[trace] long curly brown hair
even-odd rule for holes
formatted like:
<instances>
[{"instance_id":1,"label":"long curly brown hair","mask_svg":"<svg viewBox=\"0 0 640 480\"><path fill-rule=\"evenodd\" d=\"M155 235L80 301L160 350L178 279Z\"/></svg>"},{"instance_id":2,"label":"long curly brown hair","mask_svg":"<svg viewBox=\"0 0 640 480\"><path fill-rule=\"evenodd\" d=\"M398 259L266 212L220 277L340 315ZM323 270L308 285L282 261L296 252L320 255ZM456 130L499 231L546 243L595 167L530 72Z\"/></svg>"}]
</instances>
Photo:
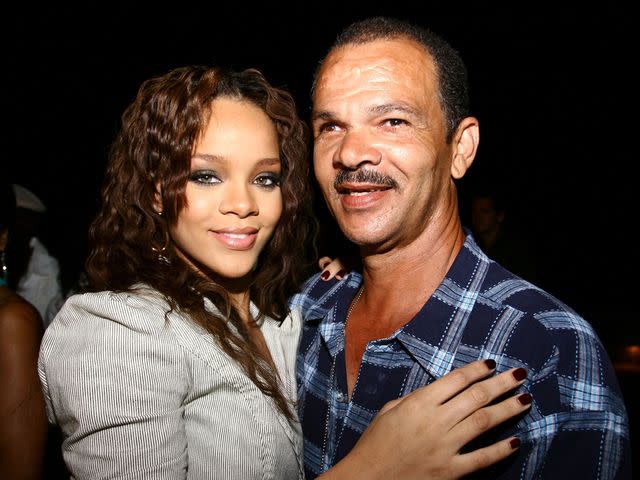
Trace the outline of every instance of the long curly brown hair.
<instances>
[{"instance_id":1,"label":"long curly brown hair","mask_svg":"<svg viewBox=\"0 0 640 480\"><path fill-rule=\"evenodd\" d=\"M134 101L124 112L120 131L112 145L102 193L102 205L89 230L90 252L86 266L92 289L99 290L128 291L140 282L152 286L165 296L172 310L180 311L210 332L227 354L236 361L263 393L273 398L279 408L288 418L292 418L291 408L281 390L276 373L252 341L239 314L232 305L225 288L198 274L177 255L170 240L169 227L175 223L186 202L185 193L194 146L209 119L212 100L223 96L251 102L263 110L275 124L278 134L282 172L281 183L283 211L273 236L261 254L250 288L251 299L263 314L282 321L288 313L288 297L294 293L309 273L316 254L314 246L317 224L313 215L309 181L308 154L308 130L298 115L294 101L288 92L270 85L258 70L250 69L239 72L201 66L186 66L143 82ZM162 195L162 217L153 210L158 184ZM209 298L219 310L219 315L206 310L203 297ZM166 246L162 254L169 261L159 261L157 251Z\"/></svg>"}]
</instances>

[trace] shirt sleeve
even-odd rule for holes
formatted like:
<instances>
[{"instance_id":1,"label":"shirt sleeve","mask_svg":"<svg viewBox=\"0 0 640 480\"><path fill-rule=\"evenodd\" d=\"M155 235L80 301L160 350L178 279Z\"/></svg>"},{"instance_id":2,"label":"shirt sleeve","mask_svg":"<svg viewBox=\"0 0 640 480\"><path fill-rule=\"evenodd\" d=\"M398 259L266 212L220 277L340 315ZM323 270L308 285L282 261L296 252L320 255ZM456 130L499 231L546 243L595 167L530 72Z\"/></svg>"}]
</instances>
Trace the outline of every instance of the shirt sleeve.
<instances>
[{"instance_id":1,"label":"shirt sleeve","mask_svg":"<svg viewBox=\"0 0 640 480\"><path fill-rule=\"evenodd\" d=\"M508 435L515 434L522 440L521 446L513 456L482 473L479 478L495 480L520 479L564 479L631 480L631 454L628 415L614 369L602 344L591 327L574 313L559 309L550 309L520 321L526 328L512 334L508 352L515 358L525 359L522 364L530 373L522 389L533 396L532 408L522 416L515 418L514 430L501 426L496 429Z\"/></svg>"},{"instance_id":2,"label":"shirt sleeve","mask_svg":"<svg viewBox=\"0 0 640 480\"><path fill-rule=\"evenodd\" d=\"M631 453L627 413L610 363L599 343L592 341L592 356L583 356L577 367L569 369L557 356L548 362L549 370L527 381L527 390L533 394L533 405L515 433L522 441L521 447L511 460L496 466L494 471L484 478L501 479L551 479L562 478L616 480L631 480ZM556 351L569 351L566 344Z\"/></svg>"},{"instance_id":3,"label":"shirt sleeve","mask_svg":"<svg viewBox=\"0 0 640 480\"><path fill-rule=\"evenodd\" d=\"M536 423L529 425L527 431L517 433L526 440L517 454L517 461L512 464L510 474L493 478L525 478L538 479L571 478L613 480L631 480L630 447L624 419L611 412L586 411L588 412L567 412L544 417Z\"/></svg>"},{"instance_id":4,"label":"shirt sleeve","mask_svg":"<svg viewBox=\"0 0 640 480\"><path fill-rule=\"evenodd\" d=\"M96 294L75 295L68 300L45 333L39 357L39 373L45 395L48 421L58 424L63 434L63 456L70 474L76 479L112 478L117 479L184 479L187 474L187 446L183 416L183 401L187 393L188 374L182 352L175 339L159 302L132 295L104 292Z\"/></svg>"}]
</instances>

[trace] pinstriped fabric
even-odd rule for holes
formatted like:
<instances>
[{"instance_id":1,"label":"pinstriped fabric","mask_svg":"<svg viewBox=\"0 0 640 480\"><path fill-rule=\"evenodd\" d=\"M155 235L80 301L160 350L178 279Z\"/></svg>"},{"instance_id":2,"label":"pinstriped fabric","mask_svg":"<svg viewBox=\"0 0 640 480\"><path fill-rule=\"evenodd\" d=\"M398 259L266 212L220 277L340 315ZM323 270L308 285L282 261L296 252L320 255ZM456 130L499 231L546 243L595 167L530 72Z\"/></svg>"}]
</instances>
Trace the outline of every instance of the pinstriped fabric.
<instances>
[{"instance_id":1,"label":"pinstriped fabric","mask_svg":"<svg viewBox=\"0 0 640 480\"><path fill-rule=\"evenodd\" d=\"M63 457L74 479L303 479L300 423L291 424L278 411L272 400L262 394L237 365L218 348L210 335L174 311L165 317L168 307L157 293L147 289L136 293L103 292L72 296L45 332L39 359L39 372L45 396L49 420L61 427L63 434ZM300 318L292 315L281 324L266 318L261 328L289 398L295 402L295 353L299 340Z\"/></svg>"},{"instance_id":2,"label":"pinstriped fabric","mask_svg":"<svg viewBox=\"0 0 640 480\"><path fill-rule=\"evenodd\" d=\"M304 325L297 366L299 413L305 434L305 473L310 480L337 462L348 453L377 412L386 403L431 382L457 367L482 358L494 358L500 372L515 367L526 367L529 377L520 390L533 394L534 405L527 414L496 429L475 442L473 447L515 434L523 441L519 452L508 461L474 475L477 479L631 479L631 470L628 422L625 405L610 360L592 327L572 309L546 292L515 276L487 258L469 236L444 280L414 319L388 338L370 342L365 350L351 399L347 395L344 355L344 320L351 301L361 285L362 277L353 271L341 281L320 281L318 274L307 281L301 293L292 298L291 307L300 311Z\"/></svg>"}]
</instances>

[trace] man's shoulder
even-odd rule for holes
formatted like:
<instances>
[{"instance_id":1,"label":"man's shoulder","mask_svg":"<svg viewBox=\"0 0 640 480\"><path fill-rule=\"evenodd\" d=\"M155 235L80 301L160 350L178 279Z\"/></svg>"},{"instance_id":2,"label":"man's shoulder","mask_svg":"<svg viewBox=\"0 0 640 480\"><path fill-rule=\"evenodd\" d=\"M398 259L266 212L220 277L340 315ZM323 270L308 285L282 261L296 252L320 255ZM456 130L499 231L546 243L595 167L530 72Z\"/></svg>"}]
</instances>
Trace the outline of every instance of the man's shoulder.
<instances>
[{"instance_id":1,"label":"man's shoulder","mask_svg":"<svg viewBox=\"0 0 640 480\"><path fill-rule=\"evenodd\" d=\"M572 377L581 365L601 361L606 364L599 367L609 369L609 365L603 345L592 324L580 314L551 293L511 273L494 263L489 268L478 302L491 307L494 312L502 312L498 315L506 323L502 325L510 331L506 349L512 357L524 359L541 369L553 356L559 373L567 378Z\"/></svg>"},{"instance_id":2,"label":"man's shoulder","mask_svg":"<svg viewBox=\"0 0 640 480\"><path fill-rule=\"evenodd\" d=\"M510 307L531 315L535 315L550 311L563 312L572 317L579 317L578 313L551 293L509 271L496 262L491 262L484 277L480 295L485 301L500 307Z\"/></svg>"},{"instance_id":3,"label":"man's shoulder","mask_svg":"<svg viewBox=\"0 0 640 480\"><path fill-rule=\"evenodd\" d=\"M520 334L511 340L526 342L534 338L539 342L544 338L549 342L554 344L568 342L575 345L576 338L588 338L599 343L597 335L590 323L571 307L546 290L535 285L507 271L494 261L489 267L479 296L478 301L497 311L508 312L513 312L514 318L526 321L520 323L530 330L526 335Z\"/></svg>"}]
</instances>

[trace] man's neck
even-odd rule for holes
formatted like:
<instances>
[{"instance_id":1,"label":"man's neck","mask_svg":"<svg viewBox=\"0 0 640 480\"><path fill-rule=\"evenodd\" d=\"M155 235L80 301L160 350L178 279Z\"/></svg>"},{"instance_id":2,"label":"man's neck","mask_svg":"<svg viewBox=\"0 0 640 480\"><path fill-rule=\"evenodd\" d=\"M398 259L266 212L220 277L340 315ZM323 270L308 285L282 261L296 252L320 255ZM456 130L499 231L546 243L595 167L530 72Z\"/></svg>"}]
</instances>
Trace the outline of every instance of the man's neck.
<instances>
[{"instance_id":1,"label":"man's neck","mask_svg":"<svg viewBox=\"0 0 640 480\"><path fill-rule=\"evenodd\" d=\"M398 319L403 313L412 317L434 292L443 280L463 245L465 236L458 217L454 216L443 227L427 229L409 245L398 247L383 253L369 253L363 257L364 292L360 302L367 312L374 313L378 319Z\"/></svg>"},{"instance_id":2,"label":"man's neck","mask_svg":"<svg viewBox=\"0 0 640 480\"><path fill-rule=\"evenodd\" d=\"M350 313L345 320L345 358L349 396L352 395L363 354L369 341L388 337L411 320L418 312L443 280L463 245L465 236L457 216L451 215L443 228L435 229L433 224L416 239L408 245L391 249L380 253L370 253L363 257L363 267L364 281L362 289L350 307Z\"/></svg>"}]
</instances>

